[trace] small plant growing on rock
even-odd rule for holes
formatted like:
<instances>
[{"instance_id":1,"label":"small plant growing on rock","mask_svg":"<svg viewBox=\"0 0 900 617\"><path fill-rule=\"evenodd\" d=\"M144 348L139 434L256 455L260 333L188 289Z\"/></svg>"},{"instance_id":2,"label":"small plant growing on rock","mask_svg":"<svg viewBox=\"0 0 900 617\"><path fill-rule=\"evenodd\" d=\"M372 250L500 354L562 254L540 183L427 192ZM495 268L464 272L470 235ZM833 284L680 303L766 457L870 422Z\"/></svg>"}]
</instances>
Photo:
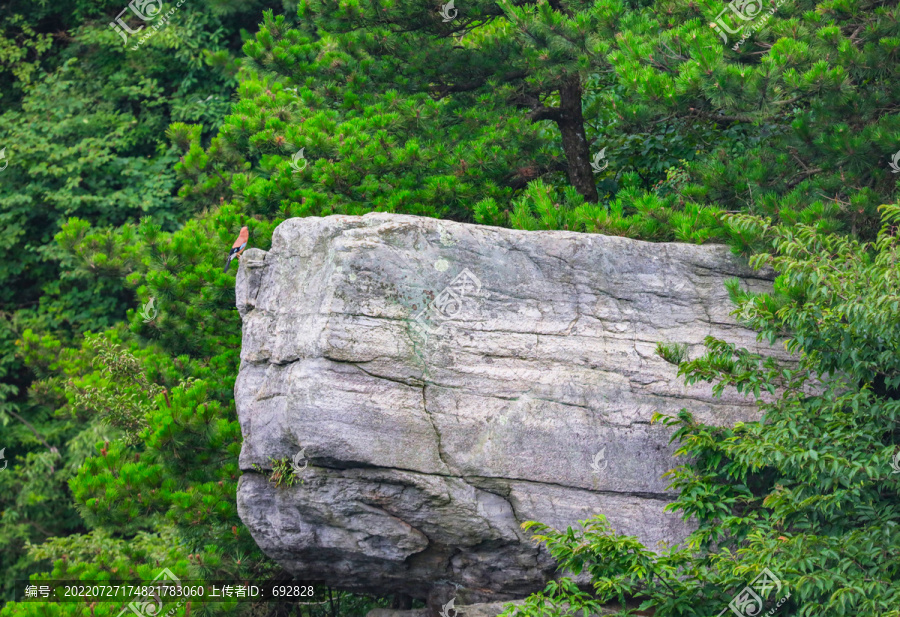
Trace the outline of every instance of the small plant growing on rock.
<instances>
[{"instance_id":1,"label":"small plant growing on rock","mask_svg":"<svg viewBox=\"0 0 900 617\"><path fill-rule=\"evenodd\" d=\"M655 352L658 355L667 362L677 365L686 360L687 358L687 344L681 343L665 343L661 342L657 344Z\"/></svg>"},{"instance_id":2,"label":"small plant growing on rock","mask_svg":"<svg viewBox=\"0 0 900 617\"><path fill-rule=\"evenodd\" d=\"M274 484L278 488L284 485L291 487L298 479L293 470L291 459L285 457L280 459L276 459L270 458L271 471L267 476L268 481ZM267 472L254 463L253 468L264 475Z\"/></svg>"}]
</instances>

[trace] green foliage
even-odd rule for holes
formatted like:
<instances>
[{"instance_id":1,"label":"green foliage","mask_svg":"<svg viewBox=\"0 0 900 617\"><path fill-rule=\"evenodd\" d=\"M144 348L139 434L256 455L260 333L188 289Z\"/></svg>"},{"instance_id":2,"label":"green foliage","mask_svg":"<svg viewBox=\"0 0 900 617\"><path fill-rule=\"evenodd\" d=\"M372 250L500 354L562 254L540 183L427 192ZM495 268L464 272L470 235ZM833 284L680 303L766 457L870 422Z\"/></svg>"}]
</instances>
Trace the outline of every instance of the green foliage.
<instances>
[{"instance_id":1,"label":"green foliage","mask_svg":"<svg viewBox=\"0 0 900 617\"><path fill-rule=\"evenodd\" d=\"M86 337L80 350L66 348L49 339L27 333L24 354L34 366L47 365L58 375L39 382L37 387L64 399L59 409L73 415L83 432L70 440L70 444L86 443L90 449L71 467L69 485L83 524L97 533L128 537L167 529L178 536L177 549L163 564L171 569L190 556L193 577L227 579L258 576L274 572L238 519L234 498L239 471L236 460L240 447L240 428L231 406L230 413L210 397L206 381L219 382L223 376L207 365L184 356L174 358L153 348L140 349L133 341L126 344L121 337L134 338L121 329L118 333ZM57 578L102 578L141 564L129 561L126 554L121 560L105 560L89 565L70 561ZM108 430L99 444L95 409L80 406L85 399L95 406L121 406L122 412L112 414L127 431ZM6 610L23 610L29 605L12 606ZM92 539L85 537L85 547L94 546ZM31 559L42 558L40 552L31 552ZM138 439L127 439L139 430ZM66 456L72 456L74 447L70 446Z\"/></svg>"},{"instance_id":2,"label":"green foliage","mask_svg":"<svg viewBox=\"0 0 900 617\"><path fill-rule=\"evenodd\" d=\"M703 243L713 238L722 240L727 237L726 232L719 224L720 209L692 203L678 204L673 196L661 197L638 188L639 178L635 172L623 177L625 186L608 205L586 203L581 195L571 187L565 187L561 192L539 180L530 183L521 196L513 200L510 210L500 211L500 205L491 198L477 203L474 209L474 218L477 223L529 230L565 230L621 236L656 241L681 241L695 243Z\"/></svg>"},{"instance_id":3,"label":"green foliage","mask_svg":"<svg viewBox=\"0 0 900 617\"><path fill-rule=\"evenodd\" d=\"M889 202L897 183L887 164L900 139L898 117L888 102L898 99L894 62L888 59L896 40L898 8L895 2L867 9L826 2L784 2L773 17L736 53L727 48L708 25L723 8L714 2L685 3L662 0L630 19L610 59L632 96L632 113L681 114L688 111L724 125L734 123L750 128L746 140L725 140L691 165L692 182L701 187L707 200L727 210L745 210L790 224L817 223L823 231L851 231L870 239L878 229L877 205Z\"/></svg>"},{"instance_id":4,"label":"green foliage","mask_svg":"<svg viewBox=\"0 0 900 617\"><path fill-rule=\"evenodd\" d=\"M681 343L668 343L658 342L654 352L667 362L678 365L686 360L687 356L688 348L687 344Z\"/></svg>"},{"instance_id":5,"label":"green foliage","mask_svg":"<svg viewBox=\"0 0 900 617\"><path fill-rule=\"evenodd\" d=\"M208 142L230 107L244 25L255 24L260 11L282 3L193 0L137 52L130 51L108 25L128 3L115 0L29 3L13 0L0 10L0 150L5 148L0 175L0 219L4 232L0 248L0 413L2 441L14 472L0 476L0 568L5 574L0 585L0 603L11 597L12 582L44 567L25 554L27 545L55 536L84 533L90 529L79 514L69 485L86 459L97 456L96 444L124 439L135 442L160 386L171 390L192 377L189 373L157 382L152 369L142 388L132 388L105 375L93 348L81 346L81 333L112 329L135 303L135 292L122 277L117 251L135 260L136 250L116 250L112 230L146 216L161 230L175 230L195 213L173 200L177 187L177 149L167 141L166 128L174 121L196 123L198 138ZM93 223L104 230L90 239L91 261L87 263L72 245ZM70 216L78 218L70 235L59 235ZM67 392L65 385L70 377L78 387ZM123 345L120 332L108 340ZM103 345L107 337L93 337Z\"/></svg>"},{"instance_id":6,"label":"green foliage","mask_svg":"<svg viewBox=\"0 0 900 617\"><path fill-rule=\"evenodd\" d=\"M726 211L765 214L788 224L817 223L823 231L851 232L870 239L877 229L876 204L890 202L897 185L885 158L900 140L900 127L886 102L897 97L893 68L876 50L892 45L897 7L882 7L872 13L833 10L827 2L818 14L802 3L786 3L758 34L734 54L708 25L718 12L716 3L554 3L527 4L472 2L461 8L459 18L447 23L430 7L408 0L382 7L376 19L362 6L306 0L299 7L302 26L295 27L269 13L257 38L244 46L250 60L242 77L241 99L212 146L205 151L185 124L172 131L190 150L179 170L186 183L182 195L190 204L234 199L250 214L265 218L391 211L534 230L563 229L697 243L730 240L738 250L750 251L741 238L729 236L718 215ZM561 120L567 81L559 75L578 75L582 123ZM575 181L576 171L602 150L609 164L589 181ZM308 164L297 173L288 160L302 148ZM581 133L587 149L568 146L567 135ZM787 39L802 37L802 51Z\"/></svg>"},{"instance_id":7,"label":"green foliage","mask_svg":"<svg viewBox=\"0 0 900 617\"><path fill-rule=\"evenodd\" d=\"M729 284L738 308L733 313L771 343L783 338L795 361L748 351L709 337L706 355L679 365L688 384L709 382L718 396L728 387L756 399L762 420L717 428L697 423L687 409L675 417L654 416L674 429L673 439L687 462L669 473L678 497L668 508L699 523L683 545L654 554L633 538L618 536L602 518L583 523L582 529L560 532L532 524L539 539L571 574L590 572L593 592L577 591L567 579L530 598L517 615L537 615L549 609L572 615L583 608L594 612L598 602L640 600L642 609L655 608L655 616L704 616L717 613L765 567L779 577L790 596L781 608L787 614L809 617L820 615L893 616L900 614L900 477L890 465L900 449L900 358L900 288L898 276L900 206L883 206L883 227L873 243L821 232L815 225L789 227L748 215L730 215L726 224L771 247L751 260L756 267L772 266L780 274L773 294L754 294Z\"/></svg>"},{"instance_id":8,"label":"green foliage","mask_svg":"<svg viewBox=\"0 0 900 617\"><path fill-rule=\"evenodd\" d=\"M267 479L278 488L284 486L291 487L298 479L294 471L291 459L286 458L278 459L270 458L269 462L271 469L267 475ZM258 472L265 473L265 470L255 466Z\"/></svg>"},{"instance_id":9,"label":"green foliage","mask_svg":"<svg viewBox=\"0 0 900 617\"><path fill-rule=\"evenodd\" d=\"M95 413L103 420L123 431L126 445L136 445L141 438L140 433L148 427L147 419L156 397L165 394L165 389L157 384L149 382L141 372L137 358L103 337L86 337L86 342L94 348L95 355L93 366L101 370L105 379L100 385L78 388L71 382L67 388L75 407Z\"/></svg>"},{"instance_id":10,"label":"green foliage","mask_svg":"<svg viewBox=\"0 0 900 617\"><path fill-rule=\"evenodd\" d=\"M27 85L31 82L35 74L40 68L40 56L49 50L52 45L52 38L50 34L37 32L26 20L21 14L11 13L3 21L3 31L0 35L0 83L11 88L15 85ZM0 88L0 98L4 92L9 92L8 88Z\"/></svg>"},{"instance_id":11,"label":"green foliage","mask_svg":"<svg viewBox=\"0 0 900 617\"><path fill-rule=\"evenodd\" d=\"M172 136L191 145L180 171L185 182L184 196L189 203L235 197L248 214L265 218L338 214L362 214L371 210L465 219L470 203L483 197L508 198L517 167L527 176L535 159L545 159L538 151L543 142L529 122L484 93L475 106L457 105L451 100L433 100L428 92L410 92L394 62L366 54L362 42L288 27L283 17L268 14L256 41L244 45L252 68L245 71L240 91L241 99L206 153L188 127L175 125ZM302 148L306 163L299 173L290 166L291 157ZM385 82L398 86L385 89Z\"/></svg>"}]
</instances>

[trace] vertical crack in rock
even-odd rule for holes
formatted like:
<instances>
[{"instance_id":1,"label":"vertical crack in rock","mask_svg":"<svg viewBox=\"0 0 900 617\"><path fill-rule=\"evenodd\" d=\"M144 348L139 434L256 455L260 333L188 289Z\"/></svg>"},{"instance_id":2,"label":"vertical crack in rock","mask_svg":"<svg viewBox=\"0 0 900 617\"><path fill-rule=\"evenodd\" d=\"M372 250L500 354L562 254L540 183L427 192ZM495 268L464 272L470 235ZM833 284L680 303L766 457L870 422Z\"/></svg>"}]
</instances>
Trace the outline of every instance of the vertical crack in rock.
<instances>
[{"instance_id":1,"label":"vertical crack in rock","mask_svg":"<svg viewBox=\"0 0 900 617\"><path fill-rule=\"evenodd\" d=\"M422 387L422 407L425 417L429 420L434 432L436 440L437 454L449 474L453 473L452 469L445 457L445 453L443 449L442 437L427 406L427 396L426 392L427 384L423 382Z\"/></svg>"}]
</instances>

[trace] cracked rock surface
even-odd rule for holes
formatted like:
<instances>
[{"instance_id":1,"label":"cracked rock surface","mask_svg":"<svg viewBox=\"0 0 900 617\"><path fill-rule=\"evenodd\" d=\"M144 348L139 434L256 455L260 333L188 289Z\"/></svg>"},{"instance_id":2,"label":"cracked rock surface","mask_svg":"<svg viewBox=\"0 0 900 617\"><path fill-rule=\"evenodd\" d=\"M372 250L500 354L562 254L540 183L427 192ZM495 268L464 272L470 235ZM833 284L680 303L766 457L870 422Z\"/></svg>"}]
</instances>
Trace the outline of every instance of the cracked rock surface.
<instances>
[{"instance_id":1,"label":"cracked rock surface","mask_svg":"<svg viewBox=\"0 0 900 617\"><path fill-rule=\"evenodd\" d=\"M515 599L542 588L556 568L546 552L535 545L519 524L533 519L559 529L603 513L618 532L637 536L650 548L684 539L691 524L662 509L671 498L663 474L677 464L667 428L649 422L654 411L673 415L686 406L703 422L725 425L758 417L754 403L737 395L713 399L709 386L684 387L675 366L655 355L656 342L687 343L689 357L700 355L707 334L758 350L755 333L737 325L722 281L735 276L756 292L771 288L771 275L752 271L721 246L647 243L618 237L561 232L526 232L399 215L377 214L287 220L276 229L269 252L249 248L240 260L235 299L243 321L242 361L234 392L244 439L237 501L240 515L262 550L300 578L350 590L405 594L435 603L452 596L471 603ZM271 469L270 459L286 459L298 464L297 483L277 488L253 468Z\"/></svg>"}]
</instances>

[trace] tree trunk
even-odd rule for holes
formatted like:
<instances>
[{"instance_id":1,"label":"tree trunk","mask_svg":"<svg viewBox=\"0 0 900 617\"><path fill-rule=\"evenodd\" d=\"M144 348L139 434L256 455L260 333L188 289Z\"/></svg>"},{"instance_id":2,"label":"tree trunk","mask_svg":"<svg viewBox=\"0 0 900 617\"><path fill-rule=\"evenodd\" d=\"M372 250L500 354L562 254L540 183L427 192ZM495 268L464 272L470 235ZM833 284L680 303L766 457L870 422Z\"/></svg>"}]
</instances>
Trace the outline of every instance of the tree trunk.
<instances>
[{"instance_id":1,"label":"tree trunk","mask_svg":"<svg viewBox=\"0 0 900 617\"><path fill-rule=\"evenodd\" d=\"M560 99L559 114L557 121L561 134L564 151L567 161L569 181L588 202L595 203L599 200L591 165L591 158L586 136L582 111L582 90L579 75L573 75L567 77L560 88Z\"/></svg>"}]
</instances>

